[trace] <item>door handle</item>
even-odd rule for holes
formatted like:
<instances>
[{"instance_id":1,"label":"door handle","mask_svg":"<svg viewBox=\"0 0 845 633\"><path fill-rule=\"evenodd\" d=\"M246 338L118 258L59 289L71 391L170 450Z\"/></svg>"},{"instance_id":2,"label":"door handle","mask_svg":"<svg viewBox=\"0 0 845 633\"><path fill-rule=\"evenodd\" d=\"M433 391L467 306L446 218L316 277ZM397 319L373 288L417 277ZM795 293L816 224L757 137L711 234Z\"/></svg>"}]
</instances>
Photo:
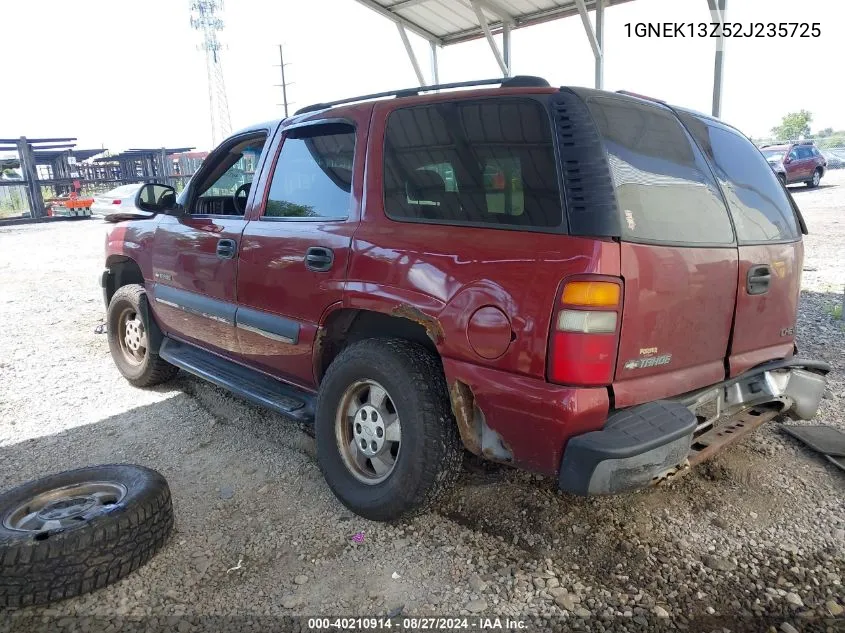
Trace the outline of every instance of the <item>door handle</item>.
<instances>
[{"instance_id":1,"label":"door handle","mask_svg":"<svg viewBox=\"0 0 845 633\"><path fill-rule=\"evenodd\" d=\"M334 255L332 250L328 248L314 246L307 249L305 257L305 265L308 270L319 272L325 272L331 269L334 261Z\"/></svg>"},{"instance_id":2,"label":"door handle","mask_svg":"<svg viewBox=\"0 0 845 633\"><path fill-rule=\"evenodd\" d=\"M748 270L746 288L748 295L756 295L765 294L769 289L771 277L771 272L769 266L765 264L754 265Z\"/></svg>"},{"instance_id":3,"label":"door handle","mask_svg":"<svg viewBox=\"0 0 845 633\"><path fill-rule=\"evenodd\" d=\"M216 253L219 259L232 259L235 257L237 248L236 241L231 239L220 239L217 244Z\"/></svg>"}]
</instances>

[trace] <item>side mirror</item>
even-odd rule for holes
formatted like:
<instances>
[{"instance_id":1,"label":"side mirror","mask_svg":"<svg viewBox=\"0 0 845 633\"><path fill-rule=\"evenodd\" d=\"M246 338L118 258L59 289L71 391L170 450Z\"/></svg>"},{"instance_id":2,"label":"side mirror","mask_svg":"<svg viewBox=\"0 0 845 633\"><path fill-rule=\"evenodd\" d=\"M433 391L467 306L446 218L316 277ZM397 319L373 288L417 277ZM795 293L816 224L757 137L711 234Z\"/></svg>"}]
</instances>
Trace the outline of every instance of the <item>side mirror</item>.
<instances>
[{"instance_id":1,"label":"side mirror","mask_svg":"<svg viewBox=\"0 0 845 633\"><path fill-rule=\"evenodd\" d=\"M170 186L157 183L149 183L143 185L139 190L136 196L135 204L140 210L152 213L158 213L173 214L178 208L175 189Z\"/></svg>"}]
</instances>

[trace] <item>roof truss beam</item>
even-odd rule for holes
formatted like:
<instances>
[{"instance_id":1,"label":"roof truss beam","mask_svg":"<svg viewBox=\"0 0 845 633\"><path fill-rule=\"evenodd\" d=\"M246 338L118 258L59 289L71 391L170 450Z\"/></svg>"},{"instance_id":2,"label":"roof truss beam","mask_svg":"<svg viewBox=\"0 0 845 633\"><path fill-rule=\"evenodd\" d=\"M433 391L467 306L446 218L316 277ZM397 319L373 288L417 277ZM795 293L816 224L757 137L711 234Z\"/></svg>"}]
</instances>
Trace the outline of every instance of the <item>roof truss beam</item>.
<instances>
[{"instance_id":1,"label":"roof truss beam","mask_svg":"<svg viewBox=\"0 0 845 633\"><path fill-rule=\"evenodd\" d=\"M396 25L401 39L418 81L418 86L424 86L426 82L422 73L421 68L414 51L411 45L404 25L397 22Z\"/></svg>"},{"instance_id":2,"label":"roof truss beam","mask_svg":"<svg viewBox=\"0 0 845 633\"><path fill-rule=\"evenodd\" d=\"M471 5L475 13L485 37L490 47L496 61L499 66L502 73L505 77L510 77L510 70L496 42L493 37L488 21L482 9L481 3L477 0L470 0Z\"/></svg>"},{"instance_id":3,"label":"roof truss beam","mask_svg":"<svg viewBox=\"0 0 845 633\"><path fill-rule=\"evenodd\" d=\"M598 40L587 10L584 0L575 0L575 2L591 47L596 58L600 57L602 53Z\"/></svg>"}]
</instances>

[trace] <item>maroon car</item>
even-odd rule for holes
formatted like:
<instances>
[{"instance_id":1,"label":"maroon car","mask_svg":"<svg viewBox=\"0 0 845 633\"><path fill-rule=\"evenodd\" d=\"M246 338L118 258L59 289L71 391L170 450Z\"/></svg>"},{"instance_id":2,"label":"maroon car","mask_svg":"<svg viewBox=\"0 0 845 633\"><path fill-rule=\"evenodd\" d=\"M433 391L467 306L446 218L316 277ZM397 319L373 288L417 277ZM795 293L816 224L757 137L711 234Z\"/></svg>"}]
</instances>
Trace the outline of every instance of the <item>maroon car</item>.
<instances>
[{"instance_id":1,"label":"maroon car","mask_svg":"<svg viewBox=\"0 0 845 633\"><path fill-rule=\"evenodd\" d=\"M773 145L765 145L761 151L783 185L803 182L809 187L818 187L827 167L827 160L819 151L812 140Z\"/></svg>"},{"instance_id":2,"label":"maroon car","mask_svg":"<svg viewBox=\"0 0 845 633\"><path fill-rule=\"evenodd\" d=\"M648 99L578 88L554 88L536 77L474 82L495 87L433 93L431 86L307 107L289 119L243 129L212 152L178 199L170 187L153 183L139 193L138 206L155 217L121 222L110 231L102 283L108 308L109 345L118 368L132 384L145 387L172 378L179 367L292 419L314 425L319 465L341 502L365 517L384 521L423 509L449 487L460 471L463 451L558 478L561 489L578 494L612 493L644 487L671 478L780 414L806 419L814 416L825 386L826 363L797 358L794 334L806 229L799 211L758 150L745 136L720 121Z\"/></svg>"}]
</instances>

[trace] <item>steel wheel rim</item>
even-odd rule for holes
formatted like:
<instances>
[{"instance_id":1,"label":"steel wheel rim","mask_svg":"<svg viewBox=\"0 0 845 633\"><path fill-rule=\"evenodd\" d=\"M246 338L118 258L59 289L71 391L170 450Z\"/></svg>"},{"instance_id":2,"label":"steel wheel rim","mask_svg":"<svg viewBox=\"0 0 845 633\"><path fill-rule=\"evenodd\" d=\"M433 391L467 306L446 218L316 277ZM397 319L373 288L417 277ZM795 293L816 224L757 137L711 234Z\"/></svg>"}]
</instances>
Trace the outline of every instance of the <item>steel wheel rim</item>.
<instances>
[{"instance_id":1,"label":"steel wheel rim","mask_svg":"<svg viewBox=\"0 0 845 633\"><path fill-rule=\"evenodd\" d=\"M386 389L374 380L366 379L354 383L346 389L337 410L335 426L337 445L344 463L351 474L364 484L375 485L386 480L393 472L398 462L401 446L401 424L394 402Z\"/></svg>"},{"instance_id":2,"label":"steel wheel rim","mask_svg":"<svg viewBox=\"0 0 845 633\"><path fill-rule=\"evenodd\" d=\"M126 487L116 482L90 481L52 489L35 495L17 506L4 519L3 524L7 529L35 533L37 538L39 534L68 528L86 522L103 513L123 500L127 493Z\"/></svg>"},{"instance_id":3,"label":"steel wheel rim","mask_svg":"<svg viewBox=\"0 0 845 633\"><path fill-rule=\"evenodd\" d=\"M131 364L138 365L144 361L147 350L147 336L144 324L140 316L133 308L130 307L123 310L120 315L118 322L117 335L121 350L126 360Z\"/></svg>"},{"instance_id":4,"label":"steel wheel rim","mask_svg":"<svg viewBox=\"0 0 845 633\"><path fill-rule=\"evenodd\" d=\"M820 176L818 171L815 171L813 177L813 182L814 186L818 186L820 182Z\"/></svg>"}]
</instances>

